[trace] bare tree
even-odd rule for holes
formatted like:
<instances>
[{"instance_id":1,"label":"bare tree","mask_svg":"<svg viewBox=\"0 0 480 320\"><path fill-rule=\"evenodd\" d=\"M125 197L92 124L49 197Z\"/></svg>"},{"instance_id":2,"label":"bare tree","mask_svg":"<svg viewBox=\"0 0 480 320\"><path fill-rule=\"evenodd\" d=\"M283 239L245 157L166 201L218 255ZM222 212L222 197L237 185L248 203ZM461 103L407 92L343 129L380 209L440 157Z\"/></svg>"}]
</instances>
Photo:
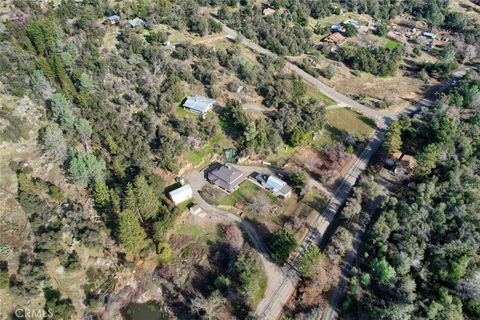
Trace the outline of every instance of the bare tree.
<instances>
[{"instance_id":1,"label":"bare tree","mask_svg":"<svg viewBox=\"0 0 480 320\"><path fill-rule=\"evenodd\" d=\"M243 246L244 242L243 236L241 231L236 225L232 224L231 224L224 227L223 232L224 239L225 241L229 246L231 248L236 252L238 252L241 248Z\"/></svg>"},{"instance_id":2,"label":"bare tree","mask_svg":"<svg viewBox=\"0 0 480 320\"><path fill-rule=\"evenodd\" d=\"M200 294L191 301L191 308L194 313L201 316L202 319L212 320L217 319L218 310L221 308L224 303L224 299L220 292L217 290L212 293L208 299L207 299Z\"/></svg>"},{"instance_id":3,"label":"bare tree","mask_svg":"<svg viewBox=\"0 0 480 320\"><path fill-rule=\"evenodd\" d=\"M252 212L253 213L263 216L267 216L273 211L275 206L271 204L271 203L267 196L263 193L260 193L256 195L255 200L247 204L246 209Z\"/></svg>"}]
</instances>

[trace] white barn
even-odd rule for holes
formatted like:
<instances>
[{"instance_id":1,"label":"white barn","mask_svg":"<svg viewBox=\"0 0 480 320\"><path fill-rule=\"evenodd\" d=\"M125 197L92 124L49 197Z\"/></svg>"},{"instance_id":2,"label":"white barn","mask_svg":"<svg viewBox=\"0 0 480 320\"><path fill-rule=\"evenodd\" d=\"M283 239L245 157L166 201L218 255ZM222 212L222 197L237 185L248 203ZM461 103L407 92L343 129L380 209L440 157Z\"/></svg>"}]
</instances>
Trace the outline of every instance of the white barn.
<instances>
[{"instance_id":1,"label":"white barn","mask_svg":"<svg viewBox=\"0 0 480 320\"><path fill-rule=\"evenodd\" d=\"M170 192L169 191L169 196L172 201L177 205L192 198L193 196L193 192L191 186L188 184L181 187Z\"/></svg>"}]
</instances>

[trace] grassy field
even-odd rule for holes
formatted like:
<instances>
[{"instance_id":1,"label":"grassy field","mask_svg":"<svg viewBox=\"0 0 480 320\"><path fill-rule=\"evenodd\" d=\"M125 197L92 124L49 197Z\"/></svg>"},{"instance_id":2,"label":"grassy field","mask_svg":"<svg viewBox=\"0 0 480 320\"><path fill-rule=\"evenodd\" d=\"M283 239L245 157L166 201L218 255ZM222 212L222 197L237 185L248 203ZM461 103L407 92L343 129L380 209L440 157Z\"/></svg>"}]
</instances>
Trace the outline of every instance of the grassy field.
<instances>
[{"instance_id":1,"label":"grassy field","mask_svg":"<svg viewBox=\"0 0 480 320\"><path fill-rule=\"evenodd\" d=\"M326 205L328 200L326 196L320 191L315 188L314 188L309 192L307 193L303 199L304 203L306 204L313 209L317 210L318 212L322 212Z\"/></svg>"},{"instance_id":2,"label":"grassy field","mask_svg":"<svg viewBox=\"0 0 480 320\"><path fill-rule=\"evenodd\" d=\"M329 123L329 130L334 134L341 134L342 132L346 132L356 136L360 138L365 138L369 136L373 132L376 127L374 121L353 110L346 108L342 108L340 109L333 109L327 111L327 119Z\"/></svg>"},{"instance_id":3,"label":"grassy field","mask_svg":"<svg viewBox=\"0 0 480 320\"><path fill-rule=\"evenodd\" d=\"M386 48L391 49L395 49L399 44L399 43L393 40L388 40L385 45Z\"/></svg>"},{"instance_id":4,"label":"grassy field","mask_svg":"<svg viewBox=\"0 0 480 320\"><path fill-rule=\"evenodd\" d=\"M267 192L258 186L247 180L240 185L239 188L229 195L227 195L219 200L218 203L220 205L228 205L233 206L237 201L241 201L250 202L254 199L257 194L262 192L267 193ZM271 195L269 192L268 194L269 198Z\"/></svg>"},{"instance_id":5,"label":"grassy field","mask_svg":"<svg viewBox=\"0 0 480 320\"><path fill-rule=\"evenodd\" d=\"M185 155L185 159L196 166L200 164L213 153L215 152L214 145L218 145L223 148L227 146L228 144L227 138L224 133L219 133L214 135L211 140L207 143L199 150L191 151Z\"/></svg>"},{"instance_id":6,"label":"grassy field","mask_svg":"<svg viewBox=\"0 0 480 320\"><path fill-rule=\"evenodd\" d=\"M176 233L179 234L190 236L194 238L196 243L205 244L209 241L212 241L218 238L218 233L217 229L219 228L218 224L214 223L212 224L202 225L187 223L186 224L182 224L177 227Z\"/></svg>"}]
</instances>

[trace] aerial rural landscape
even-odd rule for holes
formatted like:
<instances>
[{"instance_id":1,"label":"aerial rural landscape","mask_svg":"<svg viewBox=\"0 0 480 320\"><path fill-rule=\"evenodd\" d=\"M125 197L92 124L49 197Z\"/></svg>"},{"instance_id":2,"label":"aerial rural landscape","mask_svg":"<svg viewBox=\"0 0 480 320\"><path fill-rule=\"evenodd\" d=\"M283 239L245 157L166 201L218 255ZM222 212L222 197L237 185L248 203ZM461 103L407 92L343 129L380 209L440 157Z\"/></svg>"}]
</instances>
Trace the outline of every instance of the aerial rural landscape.
<instances>
[{"instance_id":1,"label":"aerial rural landscape","mask_svg":"<svg viewBox=\"0 0 480 320\"><path fill-rule=\"evenodd\" d=\"M480 0L1 0L0 9L0 320L20 319L139 320L201 319L318 320L480 319Z\"/></svg>"}]
</instances>

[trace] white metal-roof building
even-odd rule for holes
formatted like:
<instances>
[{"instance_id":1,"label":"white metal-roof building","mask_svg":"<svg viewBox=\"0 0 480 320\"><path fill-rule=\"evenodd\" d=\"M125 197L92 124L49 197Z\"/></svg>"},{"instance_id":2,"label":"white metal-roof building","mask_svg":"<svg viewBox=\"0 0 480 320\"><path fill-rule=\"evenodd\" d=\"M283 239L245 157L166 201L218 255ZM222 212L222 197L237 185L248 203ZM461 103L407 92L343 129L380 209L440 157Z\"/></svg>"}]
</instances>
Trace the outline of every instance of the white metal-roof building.
<instances>
[{"instance_id":1,"label":"white metal-roof building","mask_svg":"<svg viewBox=\"0 0 480 320\"><path fill-rule=\"evenodd\" d=\"M188 184L181 187L170 192L169 191L169 196L172 201L177 205L183 202L192 198L193 196L193 192L191 186Z\"/></svg>"},{"instance_id":2,"label":"white metal-roof building","mask_svg":"<svg viewBox=\"0 0 480 320\"><path fill-rule=\"evenodd\" d=\"M137 17L131 20L129 20L129 24L133 27L135 27L139 25L143 26L144 28L146 25L145 21Z\"/></svg>"},{"instance_id":3,"label":"white metal-roof building","mask_svg":"<svg viewBox=\"0 0 480 320\"><path fill-rule=\"evenodd\" d=\"M215 102L215 100L200 96L189 96L184 103L183 106L187 109L193 112L198 113L205 113L212 109L213 105Z\"/></svg>"},{"instance_id":4,"label":"white metal-roof building","mask_svg":"<svg viewBox=\"0 0 480 320\"><path fill-rule=\"evenodd\" d=\"M275 194L286 198L290 196L292 191L291 187L287 185L287 183L280 179L274 176L270 175L266 182L268 190L269 189Z\"/></svg>"}]
</instances>

